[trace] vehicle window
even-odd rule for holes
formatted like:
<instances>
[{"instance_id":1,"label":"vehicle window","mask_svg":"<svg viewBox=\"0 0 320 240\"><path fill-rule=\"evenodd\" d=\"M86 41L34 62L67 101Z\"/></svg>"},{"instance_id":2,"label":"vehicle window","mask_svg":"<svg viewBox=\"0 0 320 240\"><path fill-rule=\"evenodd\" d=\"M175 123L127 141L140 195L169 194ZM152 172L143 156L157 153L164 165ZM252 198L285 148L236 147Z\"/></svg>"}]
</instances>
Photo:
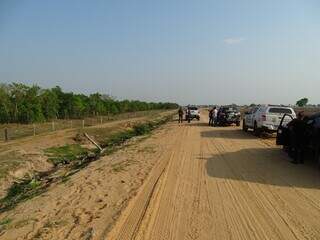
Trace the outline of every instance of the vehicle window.
<instances>
[{"instance_id":1,"label":"vehicle window","mask_svg":"<svg viewBox=\"0 0 320 240\"><path fill-rule=\"evenodd\" d=\"M191 107L188 109L193 110L198 110L198 108L196 107Z\"/></svg>"},{"instance_id":2,"label":"vehicle window","mask_svg":"<svg viewBox=\"0 0 320 240\"><path fill-rule=\"evenodd\" d=\"M280 125L284 126L288 126L286 125L293 120L293 117L290 115L286 115L283 117L282 124Z\"/></svg>"},{"instance_id":3,"label":"vehicle window","mask_svg":"<svg viewBox=\"0 0 320 240\"><path fill-rule=\"evenodd\" d=\"M281 108L271 107L273 108L269 108L268 112L271 113L283 113L292 114L292 113L291 109L287 108Z\"/></svg>"}]
</instances>

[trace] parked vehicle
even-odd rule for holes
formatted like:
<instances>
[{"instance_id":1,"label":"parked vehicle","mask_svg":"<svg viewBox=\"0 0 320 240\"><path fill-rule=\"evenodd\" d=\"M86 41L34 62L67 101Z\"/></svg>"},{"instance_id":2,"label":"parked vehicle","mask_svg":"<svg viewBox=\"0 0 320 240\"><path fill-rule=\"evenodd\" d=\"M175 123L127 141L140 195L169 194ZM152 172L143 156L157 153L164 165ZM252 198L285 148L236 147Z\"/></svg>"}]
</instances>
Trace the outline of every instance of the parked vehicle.
<instances>
[{"instance_id":1,"label":"parked vehicle","mask_svg":"<svg viewBox=\"0 0 320 240\"><path fill-rule=\"evenodd\" d=\"M185 117L186 115L186 121L190 120L188 121L190 121L194 119L197 119L199 122L200 118L200 113L198 108L194 106L189 106L188 108L187 106Z\"/></svg>"},{"instance_id":2,"label":"parked vehicle","mask_svg":"<svg viewBox=\"0 0 320 240\"><path fill-rule=\"evenodd\" d=\"M281 120L285 114L289 115L293 118L297 117L294 111L291 107L272 105L261 105L263 106L258 106L251 109L250 111L246 112L243 121L243 125L242 127L245 132L251 127L256 135L260 135L261 132L275 133L277 130ZM284 121L288 121L286 123L291 120L286 118Z\"/></svg>"},{"instance_id":3,"label":"parked vehicle","mask_svg":"<svg viewBox=\"0 0 320 240\"><path fill-rule=\"evenodd\" d=\"M235 124L238 126L240 126L240 115L241 115L237 108L232 106L223 106L219 108L217 116L217 122L214 124L221 126L226 126L228 125Z\"/></svg>"},{"instance_id":4,"label":"parked vehicle","mask_svg":"<svg viewBox=\"0 0 320 240\"><path fill-rule=\"evenodd\" d=\"M313 155L320 168L320 112L307 117L305 117L301 120L299 120L303 123L299 125L302 127L302 132L300 129L300 133L296 133L297 128L292 127L291 121L293 120L292 116L285 114L282 119L280 123L279 127L277 131L277 136L276 145L282 145L287 152L292 156L296 155L295 152L296 150L294 144L296 142L295 137L299 137L301 139L297 139L303 144L298 145L304 149L298 149L304 153L312 151ZM288 124L288 120L290 121Z\"/></svg>"}]
</instances>

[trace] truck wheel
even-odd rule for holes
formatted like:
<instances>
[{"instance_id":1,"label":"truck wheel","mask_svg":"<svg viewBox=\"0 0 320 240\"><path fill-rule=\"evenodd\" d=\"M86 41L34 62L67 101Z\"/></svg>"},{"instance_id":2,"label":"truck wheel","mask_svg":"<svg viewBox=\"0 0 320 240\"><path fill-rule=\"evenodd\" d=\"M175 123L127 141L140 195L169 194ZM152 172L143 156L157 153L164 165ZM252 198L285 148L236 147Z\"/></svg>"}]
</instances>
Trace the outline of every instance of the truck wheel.
<instances>
[{"instance_id":1,"label":"truck wheel","mask_svg":"<svg viewBox=\"0 0 320 240\"><path fill-rule=\"evenodd\" d=\"M254 131L254 135L259 137L261 133L260 129L257 127L257 123L255 121L253 131Z\"/></svg>"},{"instance_id":2,"label":"truck wheel","mask_svg":"<svg viewBox=\"0 0 320 240\"><path fill-rule=\"evenodd\" d=\"M236 126L240 126L240 121L238 121L237 123L236 121Z\"/></svg>"}]
</instances>

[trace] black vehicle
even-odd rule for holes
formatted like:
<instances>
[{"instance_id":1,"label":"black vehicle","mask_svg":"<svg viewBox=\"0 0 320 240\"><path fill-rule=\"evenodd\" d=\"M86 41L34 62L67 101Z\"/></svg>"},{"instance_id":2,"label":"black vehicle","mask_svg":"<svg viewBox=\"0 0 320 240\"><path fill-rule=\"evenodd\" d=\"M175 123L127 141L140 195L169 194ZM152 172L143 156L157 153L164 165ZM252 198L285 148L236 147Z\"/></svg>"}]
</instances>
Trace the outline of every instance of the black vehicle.
<instances>
[{"instance_id":1,"label":"black vehicle","mask_svg":"<svg viewBox=\"0 0 320 240\"><path fill-rule=\"evenodd\" d=\"M223 106L219 108L217 116L217 120L216 125L223 126L227 126L233 124L237 124L235 125L240 126L240 113L236 107L224 106Z\"/></svg>"},{"instance_id":2,"label":"black vehicle","mask_svg":"<svg viewBox=\"0 0 320 240\"><path fill-rule=\"evenodd\" d=\"M295 151L298 151L295 148L295 137L299 136L299 140L302 144L298 145L303 149L300 149L303 153L312 152L314 157L320 167L320 113L317 113L310 116L303 118L303 120L300 120L300 133L295 132L297 128L292 127L297 122L292 122L293 118L289 115L285 114L282 119L280 123L279 127L277 131L277 135L276 144L278 145L282 145L284 149L288 152L290 156L295 156ZM285 119L291 118L291 122L287 124Z\"/></svg>"}]
</instances>

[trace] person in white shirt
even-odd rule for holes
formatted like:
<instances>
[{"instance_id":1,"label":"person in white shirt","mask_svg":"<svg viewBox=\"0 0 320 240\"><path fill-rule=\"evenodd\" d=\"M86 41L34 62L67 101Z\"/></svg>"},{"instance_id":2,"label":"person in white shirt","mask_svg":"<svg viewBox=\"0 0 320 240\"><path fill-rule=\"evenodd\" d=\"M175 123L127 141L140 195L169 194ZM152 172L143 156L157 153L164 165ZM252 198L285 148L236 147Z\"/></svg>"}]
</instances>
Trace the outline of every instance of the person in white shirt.
<instances>
[{"instance_id":1,"label":"person in white shirt","mask_svg":"<svg viewBox=\"0 0 320 240\"><path fill-rule=\"evenodd\" d=\"M214 106L212 115L213 117L213 126L216 126L217 119L218 111L216 107L215 108Z\"/></svg>"}]
</instances>

